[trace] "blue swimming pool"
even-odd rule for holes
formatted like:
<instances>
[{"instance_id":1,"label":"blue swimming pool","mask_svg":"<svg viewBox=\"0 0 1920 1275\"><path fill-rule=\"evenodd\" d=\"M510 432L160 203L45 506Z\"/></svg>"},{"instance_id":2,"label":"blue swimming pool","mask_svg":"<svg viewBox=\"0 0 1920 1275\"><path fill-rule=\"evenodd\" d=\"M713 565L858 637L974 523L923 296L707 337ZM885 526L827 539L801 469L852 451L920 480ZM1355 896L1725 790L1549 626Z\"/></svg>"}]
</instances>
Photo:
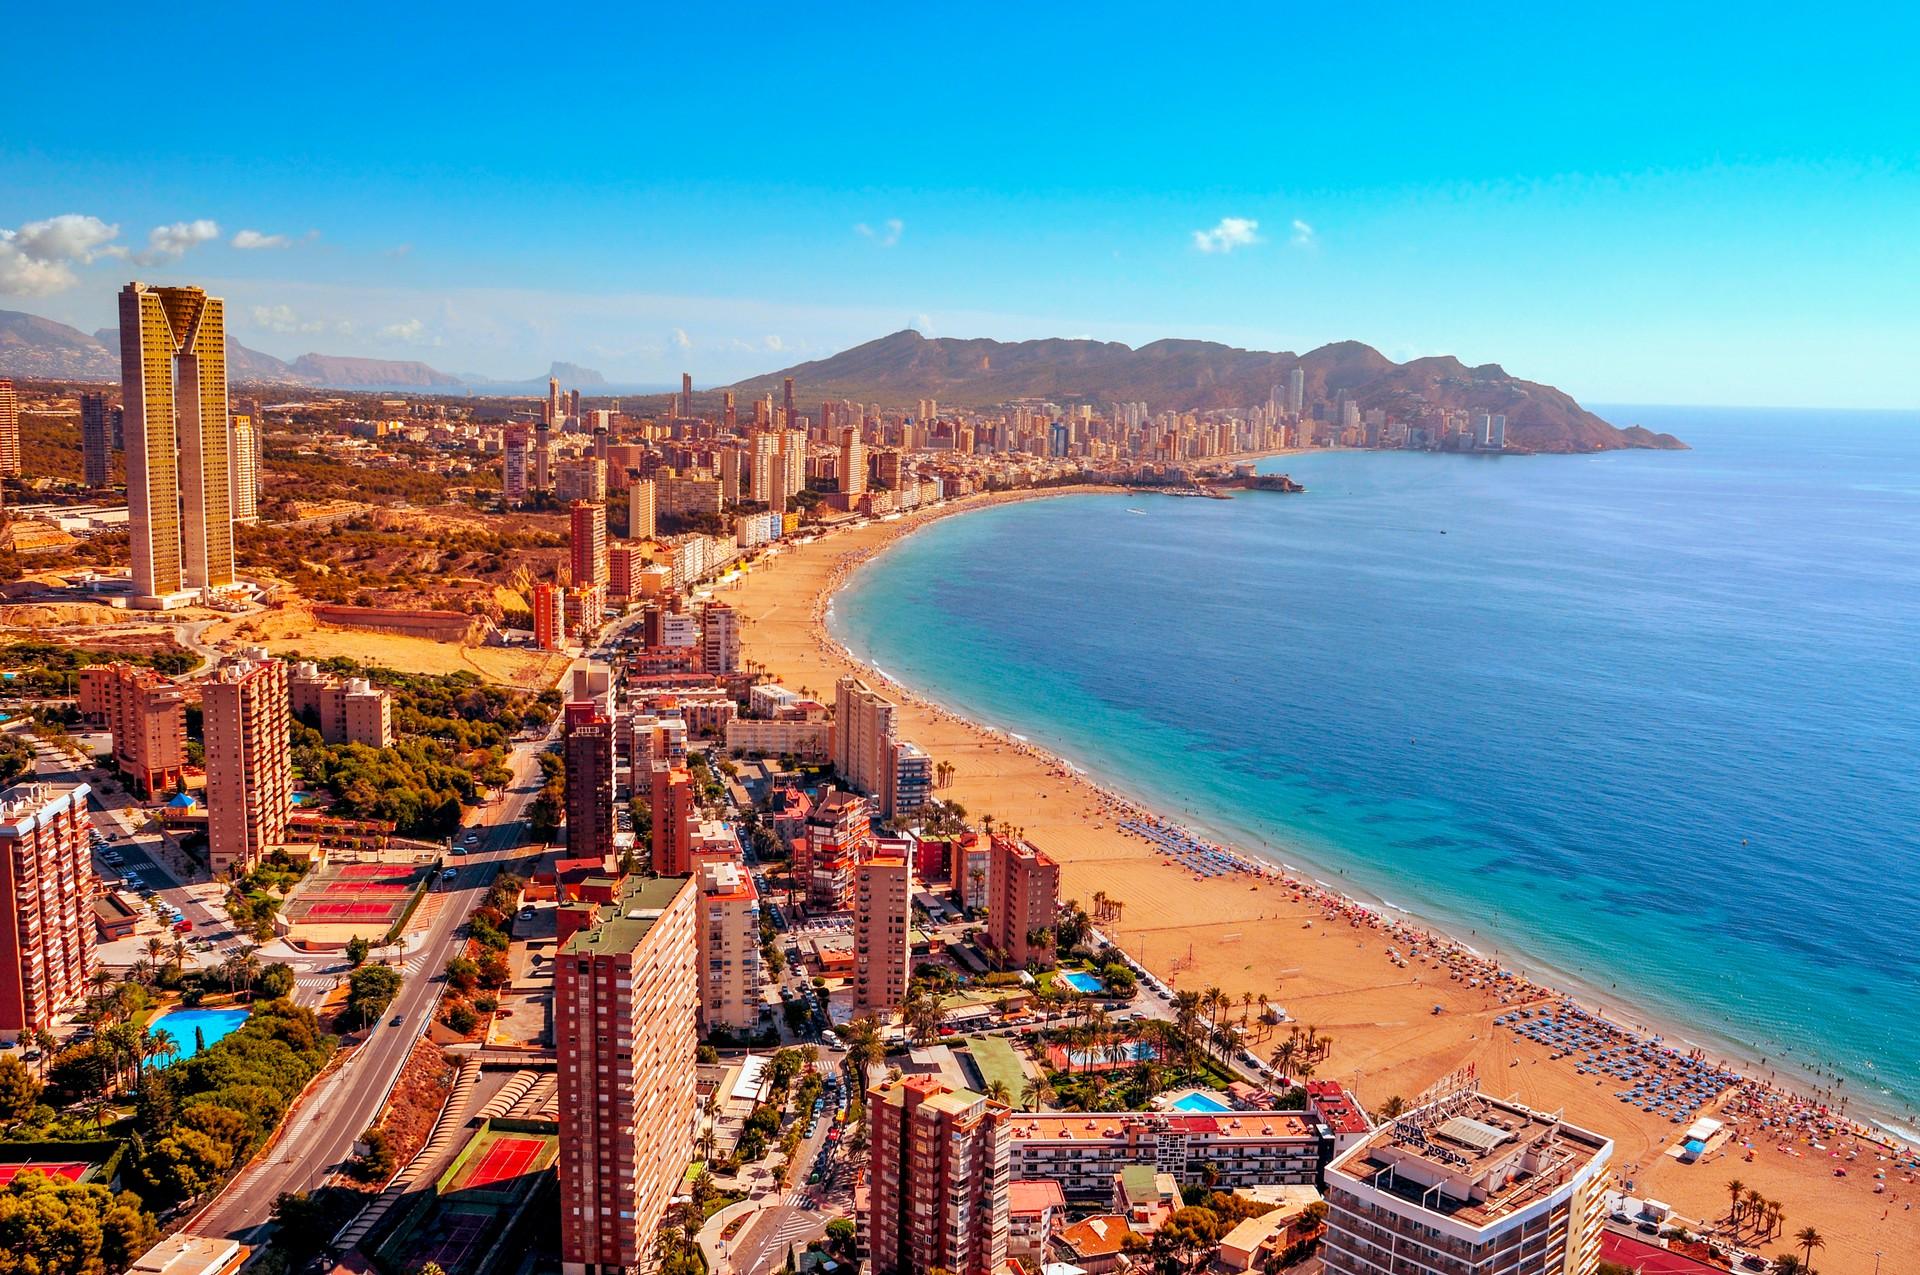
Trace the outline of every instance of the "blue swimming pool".
<instances>
[{"instance_id":1,"label":"blue swimming pool","mask_svg":"<svg viewBox=\"0 0 1920 1275\"><path fill-rule=\"evenodd\" d=\"M165 1030L171 1038L177 1051L165 1061L178 1062L192 1057L202 1048L212 1045L238 1028L249 1017L250 1009L176 1009L151 1022L148 1027L155 1033Z\"/></svg>"},{"instance_id":2,"label":"blue swimming pool","mask_svg":"<svg viewBox=\"0 0 1920 1275\"><path fill-rule=\"evenodd\" d=\"M1080 971L1059 973L1057 981L1062 982L1080 993L1096 994L1104 990L1104 983L1095 975Z\"/></svg>"},{"instance_id":3,"label":"blue swimming pool","mask_svg":"<svg viewBox=\"0 0 1920 1275\"><path fill-rule=\"evenodd\" d=\"M1171 1104L1171 1109L1188 1112L1209 1113L1228 1113L1232 1108L1203 1093L1196 1092L1185 1095Z\"/></svg>"}]
</instances>

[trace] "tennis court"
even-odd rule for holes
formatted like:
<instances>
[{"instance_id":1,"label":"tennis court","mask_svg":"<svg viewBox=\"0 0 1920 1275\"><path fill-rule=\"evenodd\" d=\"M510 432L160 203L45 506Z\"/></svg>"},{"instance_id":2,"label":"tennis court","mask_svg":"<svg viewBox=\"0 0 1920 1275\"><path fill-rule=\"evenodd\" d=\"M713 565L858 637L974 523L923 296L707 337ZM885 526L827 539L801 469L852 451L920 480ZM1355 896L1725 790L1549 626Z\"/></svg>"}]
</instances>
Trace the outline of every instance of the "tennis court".
<instances>
[{"instance_id":1,"label":"tennis court","mask_svg":"<svg viewBox=\"0 0 1920 1275\"><path fill-rule=\"evenodd\" d=\"M472 1163L456 1189L485 1189L498 1183L516 1178L529 1171L548 1143L542 1138L502 1136L493 1141Z\"/></svg>"},{"instance_id":2,"label":"tennis court","mask_svg":"<svg viewBox=\"0 0 1920 1275\"><path fill-rule=\"evenodd\" d=\"M403 865L376 863L356 863L340 865L332 869L334 874L345 880L392 879L405 881L411 876L413 868Z\"/></svg>"},{"instance_id":3,"label":"tennis court","mask_svg":"<svg viewBox=\"0 0 1920 1275\"><path fill-rule=\"evenodd\" d=\"M7 1186L21 1173L31 1171L39 1172L51 1177L60 1177L77 1183L92 1165L85 1162L26 1162L20 1163L0 1164L0 1188Z\"/></svg>"},{"instance_id":4,"label":"tennis court","mask_svg":"<svg viewBox=\"0 0 1920 1275\"><path fill-rule=\"evenodd\" d=\"M377 895L404 895L412 889L409 881L379 880L341 880L328 883L326 893L333 894L344 893L358 896Z\"/></svg>"},{"instance_id":5,"label":"tennis court","mask_svg":"<svg viewBox=\"0 0 1920 1275\"><path fill-rule=\"evenodd\" d=\"M315 902L308 906L302 920L381 920L389 918L393 914L395 907L393 903Z\"/></svg>"},{"instance_id":6,"label":"tennis court","mask_svg":"<svg viewBox=\"0 0 1920 1275\"><path fill-rule=\"evenodd\" d=\"M432 1261L451 1274L469 1270L469 1262L486 1244L499 1219L493 1211L468 1211L451 1207L442 1207L430 1232L416 1240L410 1255L409 1269L419 1269Z\"/></svg>"}]
</instances>

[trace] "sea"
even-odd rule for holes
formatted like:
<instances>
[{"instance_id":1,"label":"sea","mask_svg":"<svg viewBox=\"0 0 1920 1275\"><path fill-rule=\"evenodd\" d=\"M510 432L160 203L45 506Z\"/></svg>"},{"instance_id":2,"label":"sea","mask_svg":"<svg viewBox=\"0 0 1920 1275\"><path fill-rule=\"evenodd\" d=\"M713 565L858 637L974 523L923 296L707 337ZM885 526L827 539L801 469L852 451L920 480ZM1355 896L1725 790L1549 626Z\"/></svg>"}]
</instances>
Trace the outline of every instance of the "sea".
<instances>
[{"instance_id":1,"label":"sea","mask_svg":"<svg viewBox=\"0 0 1920 1275\"><path fill-rule=\"evenodd\" d=\"M1588 995L1610 1012L1759 1069L1831 1088L1853 1111L1911 1137L1920 1103L1920 413L1642 407L1600 407L1607 420L1676 433L1691 451L1500 457L1352 451L1270 457L1260 470L1291 473L1306 494L1243 492L1230 502L1099 493L1004 505L934 522L862 567L833 601L829 626L860 659L973 720L1024 736L1160 812L1359 897L1422 919L1512 967Z\"/></svg>"}]
</instances>

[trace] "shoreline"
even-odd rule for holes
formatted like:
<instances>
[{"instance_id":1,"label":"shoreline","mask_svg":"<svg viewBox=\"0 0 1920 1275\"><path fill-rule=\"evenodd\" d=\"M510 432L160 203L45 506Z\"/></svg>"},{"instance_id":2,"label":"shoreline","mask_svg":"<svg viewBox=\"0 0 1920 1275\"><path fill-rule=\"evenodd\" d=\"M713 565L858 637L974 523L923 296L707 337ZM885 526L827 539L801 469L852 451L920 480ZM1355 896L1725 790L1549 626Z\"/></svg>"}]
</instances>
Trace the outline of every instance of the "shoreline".
<instances>
[{"instance_id":1,"label":"shoreline","mask_svg":"<svg viewBox=\"0 0 1920 1275\"><path fill-rule=\"evenodd\" d=\"M937 513L860 554L840 572L812 618L818 636L848 663L868 673L890 695L989 734L1064 770L1066 779L1141 816L1204 838L1214 848L1243 862L1247 871L1300 881L1304 889L1320 893L1339 908L1359 908L1396 929L1411 929L1428 942L1438 941L1476 962L1494 966L1526 984L1569 1002L1620 1031L1702 1052L1708 1060L1748 1079L1795 1091L1809 1091L1812 1102L1834 1102L1834 1090L1804 1067L1740 1057L1742 1046L1720 1034L1603 993L1591 979L1561 968L1509 938L1493 946L1493 956L1421 913L1356 884L1337 885L1312 874L1347 878L1346 870L1322 863L1293 846L1248 851L1207 821L1189 816L1190 824L1156 812L1167 804L1127 792L1121 783L1007 728L976 720L920 690L908 687L830 631L827 622L836 597L854 584L854 577L914 533L949 513L960 514L1013 501L999 500ZM1899 1113L1874 1109L1884 1119L1841 1117L1878 1130L1891 1146L1920 1154L1920 1132L1899 1129ZM1088 485L1057 489L1056 494L1112 494L1126 488ZM1302 861L1297 865L1275 856L1288 853ZM1496 954L1509 945L1514 956L1503 959Z\"/></svg>"},{"instance_id":2,"label":"shoreline","mask_svg":"<svg viewBox=\"0 0 1920 1275\"><path fill-rule=\"evenodd\" d=\"M826 627L836 598L865 567L917 530L946 517L1016 501L1126 491L1118 487L1078 485L978 494L880 526L834 530L782 557L812 550L789 588L760 579L761 591L779 594L767 615L749 618L749 647L761 659L763 631L791 657L767 660L772 673L814 666L820 679L848 670L868 679L902 704L902 733L957 764L973 758L1010 773L977 777L962 763L973 819L992 807L997 821L1050 821L1072 803L1092 803L1074 819L1033 834L1063 863L1063 896L1088 897L1088 886L1126 885L1130 910L1160 907L1160 896L1187 896L1138 927L1132 917L1095 924L1111 941L1171 984L1278 987L1295 1023L1326 1022L1365 1046L1358 1060L1339 1050L1325 1070L1381 1097L1411 1091L1478 1056L1482 1087L1500 1093L1512 1080L1543 1087L1524 1099L1545 1110L1576 1103L1568 1118L1615 1136L1621 1176L1664 1174L1684 1122L1613 1107L1611 1093L1581 1092L1572 1060L1521 1041L1499 1017L1524 1007L1533 1012L1575 1006L1597 1031L1631 1037L1690 1065L1726 1067L1729 1086L1698 1110L1739 1123L1751 1139L1742 1150L1778 1150L1793 1173L1795 1207L1835 1227L1830 1191L1805 1180L1808 1167L1791 1164L1840 1142L1859 1144L1847 1153L1883 1159L1908 1182L1919 1164L1893 1127L1828 1108L1816 1079L1788 1066L1742 1061L1740 1048L1671 1015L1649 1013L1518 949L1533 977L1522 974L1503 941L1499 963L1415 913L1348 880L1293 846L1235 851L1229 829L1191 831L1153 812L1176 805L1131 797L1122 785L1010 729L973 719L910 687L855 653ZM1137 819L1238 861L1237 886L1193 875L1119 824ZM1390 969L1413 971L1388 983L1376 981L1378 961L1349 975L1350 987L1325 974L1326 938L1382 947ZM1724 1213L1724 1193L1710 1170L1685 1185L1647 1187L1706 1221ZM1251 973L1234 974L1242 942L1274 955ZM1244 915L1246 907L1266 905L1249 893L1279 898L1285 914ZM1446 1017L1397 1019L1443 1001ZM1042 784L1038 803L1009 787ZM1298 933L1276 924L1289 914L1300 921ZM1167 936L1177 944L1170 966L1165 946ZM1253 930L1214 934L1243 923ZM1355 1023L1339 1021L1350 1004ZM1708 1160L1731 1153L1716 1146Z\"/></svg>"}]
</instances>

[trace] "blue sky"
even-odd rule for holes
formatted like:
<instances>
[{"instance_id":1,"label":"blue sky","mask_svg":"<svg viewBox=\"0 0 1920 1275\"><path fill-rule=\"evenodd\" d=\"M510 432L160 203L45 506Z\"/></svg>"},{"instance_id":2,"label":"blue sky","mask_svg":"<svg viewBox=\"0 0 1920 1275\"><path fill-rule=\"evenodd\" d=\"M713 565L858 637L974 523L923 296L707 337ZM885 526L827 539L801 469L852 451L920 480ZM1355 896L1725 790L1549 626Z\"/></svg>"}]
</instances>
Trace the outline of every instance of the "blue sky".
<instances>
[{"instance_id":1,"label":"blue sky","mask_svg":"<svg viewBox=\"0 0 1920 1275\"><path fill-rule=\"evenodd\" d=\"M1558 17L1542 6L1014 6L638 6L611 18L482 2L430 14L399 6L201 8L155 23L150 8L27 9L8 19L9 67L0 91L0 303L92 328L112 322L112 292L127 278L202 283L228 297L235 336L255 349L420 358L446 370L525 378L564 358L624 380L716 383L825 354L906 326L956 336L1198 337L1279 350L1359 338L1397 358L1451 352L1602 401L1914 406L1920 398L1920 19L1870 10L1592 6Z\"/></svg>"}]
</instances>

